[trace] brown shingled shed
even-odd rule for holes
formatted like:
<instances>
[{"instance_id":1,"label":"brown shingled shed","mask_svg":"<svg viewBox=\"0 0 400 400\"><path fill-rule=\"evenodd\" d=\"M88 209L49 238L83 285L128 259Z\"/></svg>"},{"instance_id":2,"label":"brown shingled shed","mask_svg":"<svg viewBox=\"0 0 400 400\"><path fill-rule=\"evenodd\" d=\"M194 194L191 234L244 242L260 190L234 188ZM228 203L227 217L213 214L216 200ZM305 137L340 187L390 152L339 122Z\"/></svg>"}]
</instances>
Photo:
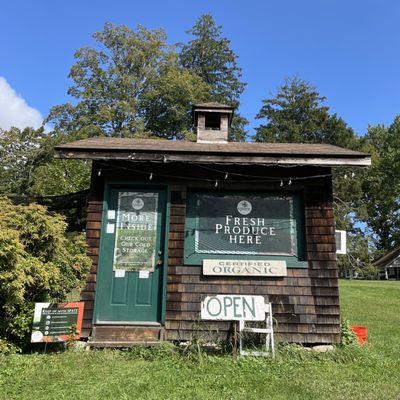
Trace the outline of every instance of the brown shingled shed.
<instances>
[{"instance_id":1,"label":"brown shingled shed","mask_svg":"<svg viewBox=\"0 0 400 400\"><path fill-rule=\"evenodd\" d=\"M204 104L193 107L199 142L105 138L93 138L56 146L56 157L66 159L91 159L93 164L87 219L87 239L93 264L80 298L86 303L82 337L90 337L92 345L107 346L125 346L135 343L148 343L163 340L190 340L204 333L208 338L228 338L233 328L229 321L200 321L200 306L205 297L220 294L262 295L273 307L277 341L309 344L338 342L340 338L340 317L334 219L332 204L332 167L339 166L367 167L371 161L368 154L323 144L227 143L227 133L233 109L225 105ZM285 268L266 271L265 265L279 265Z\"/></svg>"}]
</instances>

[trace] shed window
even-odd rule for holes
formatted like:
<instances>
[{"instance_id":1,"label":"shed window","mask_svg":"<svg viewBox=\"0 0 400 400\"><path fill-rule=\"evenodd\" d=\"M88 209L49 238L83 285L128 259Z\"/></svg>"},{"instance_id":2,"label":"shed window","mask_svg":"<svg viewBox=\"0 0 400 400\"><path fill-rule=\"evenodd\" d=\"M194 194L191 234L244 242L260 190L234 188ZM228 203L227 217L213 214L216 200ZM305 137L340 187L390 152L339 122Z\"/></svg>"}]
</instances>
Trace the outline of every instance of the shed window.
<instances>
[{"instance_id":1,"label":"shed window","mask_svg":"<svg viewBox=\"0 0 400 400\"><path fill-rule=\"evenodd\" d=\"M220 130L221 120L221 116L219 115L212 114L210 115L206 115L205 118L205 129L212 130Z\"/></svg>"},{"instance_id":2,"label":"shed window","mask_svg":"<svg viewBox=\"0 0 400 400\"><path fill-rule=\"evenodd\" d=\"M216 259L220 258L231 259L274 259L287 260L289 265L304 260L303 227L302 209L299 194L259 193L235 193L189 192L188 196L185 239L185 264L202 264L203 259Z\"/></svg>"}]
</instances>

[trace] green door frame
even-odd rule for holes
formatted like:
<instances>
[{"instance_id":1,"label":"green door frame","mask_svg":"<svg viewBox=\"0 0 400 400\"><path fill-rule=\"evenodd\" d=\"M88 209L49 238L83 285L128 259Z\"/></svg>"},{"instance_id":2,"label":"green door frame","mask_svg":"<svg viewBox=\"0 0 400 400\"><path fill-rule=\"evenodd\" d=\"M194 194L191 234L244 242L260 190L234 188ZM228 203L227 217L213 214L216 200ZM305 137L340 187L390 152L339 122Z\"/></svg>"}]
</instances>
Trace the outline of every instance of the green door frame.
<instances>
[{"instance_id":1,"label":"green door frame","mask_svg":"<svg viewBox=\"0 0 400 400\"><path fill-rule=\"evenodd\" d=\"M102 215L98 262L98 269L102 259L102 255L100 250L103 248L105 238L104 234L107 224L108 201L111 189L121 187L131 189L160 190L164 190L166 194L165 217L164 243L163 260L163 267L161 301L161 324L165 325L166 313L167 281L168 277L168 244L169 236L170 216L171 194L169 185L165 183L159 183L135 182L123 180L106 180L104 182L103 198L102 205ZM96 284L93 319L93 324L96 324L97 314L98 316L97 303L97 282ZM116 321L116 325L118 325L118 321Z\"/></svg>"}]
</instances>

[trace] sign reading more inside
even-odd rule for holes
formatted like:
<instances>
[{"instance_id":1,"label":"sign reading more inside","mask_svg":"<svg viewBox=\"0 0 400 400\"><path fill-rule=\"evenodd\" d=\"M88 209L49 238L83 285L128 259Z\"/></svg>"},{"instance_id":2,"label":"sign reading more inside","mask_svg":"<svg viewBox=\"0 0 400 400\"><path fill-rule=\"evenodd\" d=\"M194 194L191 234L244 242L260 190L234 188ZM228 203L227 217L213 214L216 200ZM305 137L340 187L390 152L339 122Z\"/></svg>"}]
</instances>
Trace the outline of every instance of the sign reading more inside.
<instances>
[{"instance_id":1,"label":"sign reading more inside","mask_svg":"<svg viewBox=\"0 0 400 400\"><path fill-rule=\"evenodd\" d=\"M196 197L195 253L212 254L283 255L294 256L295 221L293 217L293 198L289 196L247 195L222 195L198 193Z\"/></svg>"},{"instance_id":2,"label":"sign reading more inside","mask_svg":"<svg viewBox=\"0 0 400 400\"><path fill-rule=\"evenodd\" d=\"M265 301L263 296L234 295L231 294L225 295L207 296L201 304L201 318L205 320L232 320L261 321L265 319Z\"/></svg>"},{"instance_id":3,"label":"sign reading more inside","mask_svg":"<svg viewBox=\"0 0 400 400\"><path fill-rule=\"evenodd\" d=\"M158 193L133 192L119 192L118 205L116 220L115 244L113 270L137 271L141 270L154 271L156 247Z\"/></svg>"},{"instance_id":4,"label":"sign reading more inside","mask_svg":"<svg viewBox=\"0 0 400 400\"><path fill-rule=\"evenodd\" d=\"M80 338L80 334L82 326L84 303L82 302L73 302L71 303L36 303L35 307L32 332L31 337L31 342L58 342L68 340L72 338L76 340Z\"/></svg>"},{"instance_id":5,"label":"sign reading more inside","mask_svg":"<svg viewBox=\"0 0 400 400\"><path fill-rule=\"evenodd\" d=\"M217 259L211 260L205 259L203 262L203 274L206 275L240 276L270 276L272 277L287 276L286 261L276 260L227 260Z\"/></svg>"}]
</instances>

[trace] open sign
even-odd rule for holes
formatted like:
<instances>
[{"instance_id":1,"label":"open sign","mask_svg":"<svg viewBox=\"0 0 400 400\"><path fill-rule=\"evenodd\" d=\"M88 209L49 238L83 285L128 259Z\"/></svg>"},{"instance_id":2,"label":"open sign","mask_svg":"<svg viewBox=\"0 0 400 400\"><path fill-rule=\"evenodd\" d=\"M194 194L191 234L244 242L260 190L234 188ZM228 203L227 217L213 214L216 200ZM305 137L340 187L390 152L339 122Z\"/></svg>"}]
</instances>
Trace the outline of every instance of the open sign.
<instances>
[{"instance_id":1,"label":"open sign","mask_svg":"<svg viewBox=\"0 0 400 400\"><path fill-rule=\"evenodd\" d=\"M201 304L201 318L205 320L236 320L257 321L261 321L265 319L265 300L263 296L231 295L218 295L214 296L207 296Z\"/></svg>"}]
</instances>

